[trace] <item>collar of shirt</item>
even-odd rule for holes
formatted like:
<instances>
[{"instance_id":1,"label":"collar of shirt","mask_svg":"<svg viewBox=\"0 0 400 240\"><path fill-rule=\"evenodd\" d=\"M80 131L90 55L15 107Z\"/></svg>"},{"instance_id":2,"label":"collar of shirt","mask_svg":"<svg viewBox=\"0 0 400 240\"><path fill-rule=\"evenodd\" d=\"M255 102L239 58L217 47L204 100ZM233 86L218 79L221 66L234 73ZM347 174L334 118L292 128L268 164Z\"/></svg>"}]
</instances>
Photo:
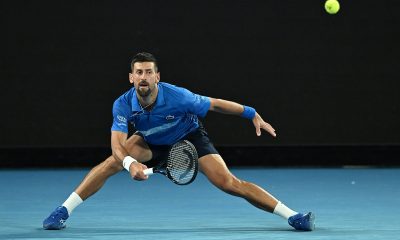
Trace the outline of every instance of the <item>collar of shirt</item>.
<instances>
[{"instance_id":1,"label":"collar of shirt","mask_svg":"<svg viewBox=\"0 0 400 240\"><path fill-rule=\"evenodd\" d=\"M160 106L165 105L164 92L162 84L158 84L158 93L156 98L156 102L153 108ZM136 94L136 89L134 92L134 97L132 97L132 112L142 112L143 110L140 104Z\"/></svg>"}]
</instances>

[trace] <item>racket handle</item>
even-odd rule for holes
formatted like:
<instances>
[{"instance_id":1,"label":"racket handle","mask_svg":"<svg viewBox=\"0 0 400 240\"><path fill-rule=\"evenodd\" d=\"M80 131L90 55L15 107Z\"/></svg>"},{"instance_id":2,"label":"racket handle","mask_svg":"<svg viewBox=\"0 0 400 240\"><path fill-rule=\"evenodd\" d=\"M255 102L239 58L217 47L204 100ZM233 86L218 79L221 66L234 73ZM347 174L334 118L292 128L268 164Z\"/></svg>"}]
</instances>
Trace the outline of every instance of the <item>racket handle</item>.
<instances>
[{"instance_id":1,"label":"racket handle","mask_svg":"<svg viewBox=\"0 0 400 240\"><path fill-rule=\"evenodd\" d=\"M144 174L148 176L154 174L153 169L154 168L151 168L143 170Z\"/></svg>"}]
</instances>

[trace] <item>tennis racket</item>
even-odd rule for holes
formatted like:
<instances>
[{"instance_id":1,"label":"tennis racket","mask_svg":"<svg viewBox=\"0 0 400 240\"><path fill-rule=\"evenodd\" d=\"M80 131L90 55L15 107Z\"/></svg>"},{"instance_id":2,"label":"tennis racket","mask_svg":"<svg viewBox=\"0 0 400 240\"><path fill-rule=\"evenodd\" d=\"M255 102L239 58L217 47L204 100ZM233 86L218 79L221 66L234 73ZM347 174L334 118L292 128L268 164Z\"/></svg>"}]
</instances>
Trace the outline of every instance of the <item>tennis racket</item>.
<instances>
[{"instance_id":1,"label":"tennis racket","mask_svg":"<svg viewBox=\"0 0 400 240\"><path fill-rule=\"evenodd\" d=\"M185 185L189 184L194 181L197 175L198 169L198 155L196 150L193 144L187 140L183 140L176 143L170 148L167 159L161 164L153 168L147 169L143 171L147 176L151 175L155 173L159 173L164 175L168 177L173 183L180 185Z\"/></svg>"}]
</instances>

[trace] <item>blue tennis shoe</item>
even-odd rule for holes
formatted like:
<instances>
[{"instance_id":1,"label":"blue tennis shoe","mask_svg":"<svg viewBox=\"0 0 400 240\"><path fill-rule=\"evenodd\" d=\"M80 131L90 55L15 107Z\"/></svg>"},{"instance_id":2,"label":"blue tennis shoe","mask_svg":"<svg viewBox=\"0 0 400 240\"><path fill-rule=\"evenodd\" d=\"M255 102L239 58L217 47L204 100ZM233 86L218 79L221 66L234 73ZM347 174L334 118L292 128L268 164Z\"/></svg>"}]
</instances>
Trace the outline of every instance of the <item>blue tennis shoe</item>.
<instances>
[{"instance_id":1,"label":"blue tennis shoe","mask_svg":"<svg viewBox=\"0 0 400 240\"><path fill-rule=\"evenodd\" d=\"M46 218L43 222L43 228L47 230L58 230L62 229L66 227L66 220L68 219L69 215L67 209L63 206L59 206L51 213L49 217Z\"/></svg>"},{"instance_id":2,"label":"blue tennis shoe","mask_svg":"<svg viewBox=\"0 0 400 240\"><path fill-rule=\"evenodd\" d=\"M315 229L315 225L314 220L315 222L315 217L314 213L310 212L307 214L305 214L299 213L290 217L289 217L288 221L289 225L296 229L297 230L308 231L312 231Z\"/></svg>"}]
</instances>

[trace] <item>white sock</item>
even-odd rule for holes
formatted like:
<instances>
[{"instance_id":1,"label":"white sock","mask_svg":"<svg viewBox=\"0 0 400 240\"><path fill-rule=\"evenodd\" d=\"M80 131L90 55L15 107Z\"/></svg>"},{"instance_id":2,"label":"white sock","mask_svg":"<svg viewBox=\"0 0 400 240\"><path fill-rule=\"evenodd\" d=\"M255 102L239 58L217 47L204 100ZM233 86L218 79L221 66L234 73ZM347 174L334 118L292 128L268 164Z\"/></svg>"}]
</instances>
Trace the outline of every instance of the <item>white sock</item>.
<instances>
[{"instance_id":1,"label":"white sock","mask_svg":"<svg viewBox=\"0 0 400 240\"><path fill-rule=\"evenodd\" d=\"M79 195L74 192L73 192L68 198L62 205L62 206L66 207L67 210L69 215L71 215L72 211L83 202L83 201Z\"/></svg>"},{"instance_id":2,"label":"white sock","mask_svg":"<svg viewBox=\"0 0 400 240\"><path fill-rule=\"evenodd\" d=\"M288 220L288 218L298 213L289 208L279 201L274 210L273 213L282 217L287 220Z\"/></svg>"}]
</instances>

